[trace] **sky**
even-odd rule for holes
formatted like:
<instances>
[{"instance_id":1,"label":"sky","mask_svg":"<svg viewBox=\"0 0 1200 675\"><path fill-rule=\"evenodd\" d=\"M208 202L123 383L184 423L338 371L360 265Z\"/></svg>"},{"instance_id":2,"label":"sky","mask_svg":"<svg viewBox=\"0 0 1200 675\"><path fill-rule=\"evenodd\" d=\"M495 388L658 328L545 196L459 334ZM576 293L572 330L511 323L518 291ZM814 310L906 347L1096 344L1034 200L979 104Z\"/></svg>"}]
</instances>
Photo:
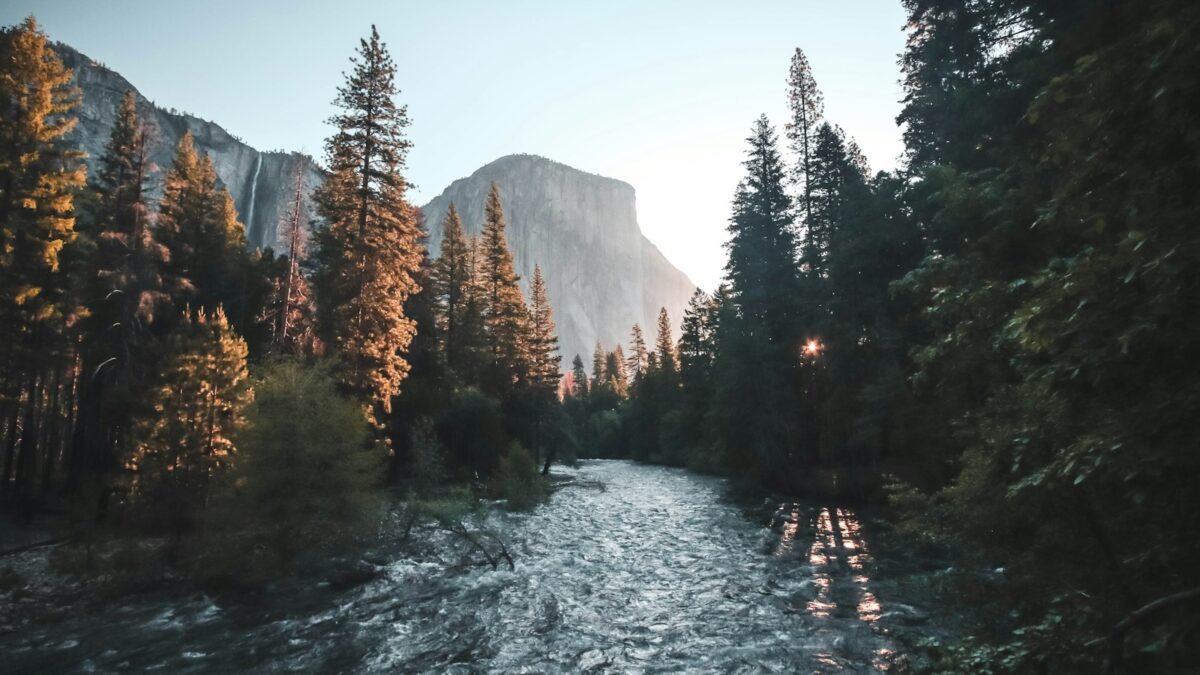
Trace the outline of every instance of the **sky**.
<instances>
[{"instance_id":1,"label":"sky","mask_svg":"<svg viewBox=\"0 0 1200 675\"><path fill-rule=\"evenodd\" d=\"M417 185L412 200L423 205L454 180L505 154L530 153L630 183L636 189L639 224L649 239L699 286L712 290L721 278L729 208L751 124L763 112L781 129L786 119L786 79L791 55L797 46L805 50L825 99L826 116L859 142L874 171L895 168L903 146L895 120L902 96L897 59L904 46L904 16L898 0L691 1L641 0L423 1L246 1L164 2L160 0L2 0L0 24L10 25L33 13L51 38L67 43L124 75L151 101L214 121L260 150L301 150L320 157L335 94L358 42L375 24L398 66L397 83L412 120L408 178Z\"/></svg>"}]
</instances>

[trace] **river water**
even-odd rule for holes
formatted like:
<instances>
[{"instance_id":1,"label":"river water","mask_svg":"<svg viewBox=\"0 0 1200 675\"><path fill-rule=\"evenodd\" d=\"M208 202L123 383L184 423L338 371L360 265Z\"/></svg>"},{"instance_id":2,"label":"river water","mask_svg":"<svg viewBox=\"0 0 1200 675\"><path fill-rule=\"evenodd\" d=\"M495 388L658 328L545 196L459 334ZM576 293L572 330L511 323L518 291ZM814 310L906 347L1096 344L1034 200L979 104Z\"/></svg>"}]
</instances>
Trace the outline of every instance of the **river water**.
<instances>
[{"instance_id":1,"label":"river water","mask_svg":"<svg viewBox=\"0 0 1200 675\"><path fill-rule=\"evenodd\" d=\"M229 672L871 672L888 669L903 649L895 643L893 627L913 621L914 609L891 601L876 585L869 527L849 509L773 502L756 509L727 499L725 481L679 470L617 461L589 461L560 471L569 482L529 515L493 511L480 526L500 532L515 560L515 567L454 569L428 557L384 556L382 576L347 590L322 587L269 595L258 602L145 596L0 638L0 662L8 661L7 672L118 672L151 670L172 673Z\"/></svg>"}]
</instances>

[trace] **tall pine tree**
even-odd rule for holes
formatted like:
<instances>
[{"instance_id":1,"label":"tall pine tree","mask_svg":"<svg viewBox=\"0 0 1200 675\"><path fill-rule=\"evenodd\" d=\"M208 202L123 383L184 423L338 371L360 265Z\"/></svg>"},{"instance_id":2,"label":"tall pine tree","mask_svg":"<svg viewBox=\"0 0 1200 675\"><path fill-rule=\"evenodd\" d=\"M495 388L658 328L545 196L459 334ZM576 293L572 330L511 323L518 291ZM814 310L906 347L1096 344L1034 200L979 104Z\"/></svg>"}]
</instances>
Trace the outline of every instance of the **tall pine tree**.
<instances>
[{"instance_id":1,"label":"tall pine tree","mask_svg":"<svg viewBox=\"0 0 1200 675\"><path fill-rule=\"evenodd\" d=\"M788 475L799 441L796 424L799 340L797 297L796 243L792 225L791 200L785 190L785 169L776 146L776 134L764 115L754 125L744 166L747 174L736 190L729 227L727 276L735 319L722 326L732 349L721 351L727 362L720 370L715 403L724 422L717 438L727 445L724 451L728 456L739 455L735 460L741 470L755 471L762 479L777 482ZM742 454L738 448L750 449L750 455Z\"/></svg>"},{"instance_id":2,"label":"tall pine tree","mask_svg":"<svg viewBox=\"0 0 1200 675\"><path fill-rule=\"evenodd\" d=\"M798 188L800 199L799 205L802 219L806 224L812 217L812 207L810 177L816 145L817 131L822 121L824 109L823 98L812 73L811 67L803 51L797 47L792 58L788 80L788 101L791 116L785 128L793 152L798 160L791 177Z\"/></svg>"},{"instance_id":3,"label":"tall pine tree","mask_svg":"<svg viewBox=\"0 0 1200 675\"><path fill-rule=\"evenodd\" d=\"M421 232L415 208L405 198L408 183L402 173L411 143L403 133L409 122L406 107L396 104L395 65L373 25L369 39L361 41L357 57L351 59L352 69L333 104L340 110L330 121L338 130L326 141L327 180L313 196L317 211L326 225L314 236L316 270L314 278L322 336L340 363L339 375L347 389L371 406L373 418L382 420L409 369L404 353L414 335L414 324L404 312L405 299L417 290L416 275L422 261Z\"/></svg>"},{"instance_id":4,"label":"tall pine tree","mask_svg":"<svg viewBox=\"0 0 1200 675\"><path fill-rule=\"evenodd\" d=\"M441 334L441 345L446 364L452 371L459 372L466 366L469 327L467 315L472 291L472 253L455 206L451 203L441 225L443 232L440 254L433 266L432 279L438 317L438 329Z\"/></svg>"},{"instance_id":5,"label":"tall pine tree","mask_svg":"<svg viewBox=\"0 0 1200 675\"><path fill-rule=\"evenodd\" d=\"M498 187L493 183L487 197L485 222L481 237L480 280L483 292L483 316L491 351L488 383L494 394L504 397L510 395L517 384L529 377L529 346L526 339L529 316L514 268L512 255L507 242L505 220Z\"/></svg>"}]
</instances>

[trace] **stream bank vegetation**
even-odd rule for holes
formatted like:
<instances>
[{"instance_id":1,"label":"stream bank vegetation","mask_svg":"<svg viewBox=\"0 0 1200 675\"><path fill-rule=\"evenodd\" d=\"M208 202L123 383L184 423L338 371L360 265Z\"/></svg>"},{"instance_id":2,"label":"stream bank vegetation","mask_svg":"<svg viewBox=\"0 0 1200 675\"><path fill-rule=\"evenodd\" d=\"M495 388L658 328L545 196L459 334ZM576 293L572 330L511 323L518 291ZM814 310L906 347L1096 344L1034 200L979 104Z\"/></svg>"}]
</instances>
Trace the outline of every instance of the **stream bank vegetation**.
<instances>
[{"instance_id":1,"label":"stream bank vegetation","mask_svg":"<svg viewBox=\"0 0 1200 675\"><path fill-rule=\"evenodd\" d=\"M953 564L912 584L954 610L955 635L911 645L938 672L1181 672L1197 669L1200 496L1198 343L1200 172L1200 8L1181 0L1040 3L1016 0L906 0L908 45L902 57L904 157L899 170L872 173L852 137L826 117L818 77L799 48L784 71L789 115L780 129L764 116L750 125L743 178L732 199L725 281L710 293L698 290L681 318L661 312L655 327L632 326L628 345L597 345L589 369L577 354L561 383L553 319L539 269L523 295L506 240L501 189L492 186L482 234L469 238L453 205L441 223L427 224L406 197L407 112L396 100L395 67L376 32L363 41L337 101L320 190L295 198L288 254L248 249L229 193L186 135L164 176L148 164L135 100L128 96L94 176L66 140L79 101L69 75L32 19L0 33L0 187L0 487L5 507L18 523L57 522L55 533L16 547L48 545L55 566L115 594L188 581L205 586L254 585L289 576L352 579L378 539L432 532L457 545L450 566L513 566L503 535L482 525L483 499L529 509L549 492L549 465L575 457L623 457L717 473L782 492L881 505L897 524L897 538ZM0 589L18 599L30 581L0 561ZM429 225L444 232L436 260L423 247ZM151 201L147 185L162 179L163 197ZM316 224L311 243L296 223Z\"/></svg>"}]
</instances>

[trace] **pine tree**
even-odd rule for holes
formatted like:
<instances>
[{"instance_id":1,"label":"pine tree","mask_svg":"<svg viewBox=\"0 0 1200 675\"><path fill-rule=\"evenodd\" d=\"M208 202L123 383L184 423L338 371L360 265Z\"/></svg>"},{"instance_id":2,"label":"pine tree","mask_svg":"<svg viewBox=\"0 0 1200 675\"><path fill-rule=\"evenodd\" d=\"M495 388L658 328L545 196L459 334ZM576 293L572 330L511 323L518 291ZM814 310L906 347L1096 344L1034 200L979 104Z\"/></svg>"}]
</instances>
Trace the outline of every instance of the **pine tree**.
<instances>
[{"instance_id":1,"label":"pine tree","mask_svg":"<svg viewBox=\"0 0 1200 675\"><path fill-rule=\"evenodd\" d=\"M529 346L525 338L529 316L518 284L519 278L514 271L512 255L509 249L505 232L506 226L498 188L493 182L487 198L485 223L481 236L483 303L484 323L491 348L490 383L497 395L508 396L517 383L529 377Z\"/></svg>"},{"instance_id":2,"label":"pine tree","mask_svg":"<svg viewBox=\"0 0 1200 675\"><path fill-rule=\"evenodd\" d=\"M272 559L266 569L289 571L298 559L320 566L332 557L345 555L347 546L376 523L380 469L378 452L360 406L338 394L336 380L323 368L309 368L289 359L272 363L256 382L254 400L246 412L246 427L237 435L238 457L217 524L250 538L249 559L237 559L236 581L245 583L247 572L255 572L254 557L264 550Z\"/></svg>"},{"instance_id":3,"label":"pine tree","mask_svg":"<svg viewBox=\"0 0 1200 675\"><path fill-rule=\"evenodd\" d=\"M321 346L316 335L316 313L311 290L301 268L307 256L307 243L306 222L307 200L305 195L304 174L307 167L308 157L300 156L296 169L296 175L289 212L281 225L280 231L288 247L282 278L277 281L269 309L274 315L273 328L275 332L273 342L276 350L295 355L312 355L321 351Z\"/></svg>"},{"instance_id":4,"label":"pine tree","mask_svg":"<svg viewBox=\"0 0 1200 675\"><path fill-rule=\"evenodd\" d=\"M79 412L72 456L68 466L68 489L75 489L87 465L92 473L108 473L128 451L128 434L153 368L151 337L147 330L164 300L162 273L165 252L152 237L145 191L148 171L144 132L137 115L135 94L126 92L104 152L99 159L100 170L86 193L92 206L80 225L91 249L83 263L85 303L88 311L83 324L83 371L90 375L79 396Z\"/></svg>"},{"instance_id":5,"label":"pine tree","mask_svg":"<svg viewBox=\"0 0 1200 675\"><path fill-rule=\"evenodd\" d=\"M441 343L445 361L452 370L461 369L465 364L467 344L466 333L468 329L465 325L471 291L472 277L471 250L455 206L451 203L442 222L443 233L440 254L433 267L432 281L438 317L438 328L441 334Z\"/></svg>"},{"instance_id":6,"label":"pine tree","mask_svg":"<svg viewBox=\"0 0 1200 675\"><path fill-rule=\"evenodd\" d=\"M607 359L605 351L598 340L593 353L592 368L591 389L594 394L603 389L607 389L610 381L610 377L607 371Z\"/></svg>"},{"instance_id":7,"label":"pine tree","mask_svg":"<svg viewBox=\"0 0 1200 675\"><path fill-rule=\"evenodd\" d=\"M188 307L203 308L210 312L221 306L227 310L237 326L245 330L251 317L244 316L243 289L249 269L249 260L245 251L245 234L227 189L220 186L210 156L197 153L190 131L185 133L178 144L172 165L164 180L163 196L160 200L154 235L165 249L164 281L172 299L173 310L167 314L172 319Z\"/></svg>"},{"instance_id":8,"label":"pine tree","mask_svg":"<svg viewBox=\"0 0 1200 675\"><path fill-rule=\"evenodd\" d=\"M404 302L418 289L414 278L422 261L421 232L416 210L405 198L408 183L402 173L411 143L403 134L409 123L406 107L396 105L395 66L373 25L369 40L361 40L357 58L351 58L352 68L334 103L340 111L330 121L338 130L326 141L327 180L313 195L317 210L326 226L314 236L316 271L314 278L322 337L341 364L338 373L347 389L371 406L373 418L381 421L409 368L403 354L413 337L414 325L404 312Z\"/></svg>"},{"instance_id":9,"label":"pine tree","mask_svg":"<svg viewBox=\"0 0 1200 675\"><path fill-rule=\"evenodd\" d=\"M571 396L578 400L586 399L589 390L588 383L588 378L584 367L584 363L580 355L576 354L572 362L572 383Z\"/></svg>"},{"instance_id":10,"label":"pine tree","mask_svg":"<svg viewBox=\"0 0 1200 675\"><path fill-rule=\"evenodd\" d=\"M793 180L799 188L801 211L805 225L812 217L810 176L812 168L812 158L815 151L817 131L823 116L823 97L816 83L806 56L801 49L797 47L792 58L788 81L788 99L791 117L786 127L786 135L798 160L793 172Z\"/></svg>"},{"instance_id":11,"label":"pine tree","mask_svg":"<svg viewBox=\"0 0 1200 675\"><path fill-rule=\"evenodd\" d=\"M817 131L808 177L809 209L801 255L802 268L812 280L828 278L831 253L830 244L851 196L852 188L864 186L866 178L860 166L865 162L856 148L857 157L851 157L849 146L841 129L824 122Z\"/></svg>"},{"instance_id":12,"label":"pine tree","mask_svg":"<svg viewBox=\"0 0 1200 675\"><path fill-rule=\"evenodd\" d=\"M0 396L5 420L3 469L0 475L0 493L14 488L23 506L38 454L42 449L37 429L46 412L43 394L70 359L69 323L77 308L67 269L62 264L65 249L76 239L74 195L86 180L81 155L64 137L77 124L73 112L78 103L78 91L71 86L72 71L66 69L32 16L19 25L0 30L0 160Z\"/></svg>"},{"instance_id":13,"label":"pine tree","mask_svg":"<svg viewBox=\"0 0 1200 675\"><path fill-rule=\"evenodd\" d=\"M648 352L642 329L639 324L634 324L631 330L631 353L628 358L627 365L627 372L631 385L636 385L645 373L648 367Z\"/></svg>"},{"instance_id":14,"label":"pine tree","mask_svg":"<svg viewBox=\"0 0 1200 675\"><path fill-rule=\"evenodd\" d=\"M712 377L716 346L713 332L715 301L701 290L696 288L685 311L681 327L681 336L677 351L679 359L681 392L682 398L680 405L680 428L675 444L694 452L702 449L705 444L705 417L709 409L712 396Z\"/></svg>"},{"instance_id":15,"label":"pine tree","mask_svg":"<svg viewBox=\"0 0 1200 675\"><path fill-rule=\"evenodd\" d=\"M62 283L58 259L64 247L75 238L74 192L84 185L85 171L79 151L73 149L63 137L77 124L73 112L79 101L78 91L71 85L72 72L64 66L31 16L18 26L6 28L0 36L0 101L5 112L0 119L0 256L0 313L8 333L30 330L31 323L62 312L54 285Z\"/></svg>"},{"instance_id":16,"label":"pine tree","mask_svg":"<svg viewBox=\"0 0 1200 675\"><path fill-rule=\"evenodd\" d=\"M210 315L204 310L184 314L168 338L157 384L150 395L153 414L141 419L135 431L136 441L128 466L133 475L132 490L141 511L151 522L164 523L176 534L195 524L197 515L203 506L210 479L231 465L236 451L234 436L243 423L245 407L252 398L247 369L247 344L232 331L222 309Z\"/></svg>"},{"instance_id":17,"label":"pine tree","mask_svg":"<svg viewBox=\"0 0 1200 675\"><path fill-rule=\"evenodd\" d=\"M656 348L656 358L658 367L672 378L678 373L678 366L669 314L664 306L659 313L657 323Z\"/></svg>"},{"instance_id":18,"label":"pine tree","mask_svg":"<svg viewBox=\"0 0 1200 675\"><path fill-rule=\"evenodd\" d=\"M559 365L562 357L558 354L558 342L550 304L547 295L544 281L539 266L535 264L534 273L531 289L528 344L530 367L530 384L538 398L551 398L556 390L560 377Z\"/></svg>"},{"instance_id":19,"label":"pine tree","mask_svg":"<svg viewBox=\"0 0 1200 675\"><path fill-rule=\"evenodd\" d=\"M628 396L629 390L629 384L626 369L626 358L621 345L617 344L614 350L610 352L606 360L606 370L610 375L613 385L614 391L619 397L624 398Z\"/></svg>"},{"instance_id":20,"label":"pine tree","mask_svg":"<svg viewBox=\"0 0 1200 675\"><path fill-rule=\"evenodd\" d=\"M724 451L735 454L740 447L753 449L753 455L735 459L742 469L756 471L762 479L776 482L786 477L785 470L799 442L796 425L799 338L797 298L799 291L795 237L792 229L791 202L784 188L785 172L777 150L774 131L765 116L758 118L749 140L745 177L736 189L730 226L729 257L726 269L736 319L723 327L730 346L718 385L716 404L726 425L716 436L720 442L735 444Z\"/></svg>"},{"instance_id":21,"label":"pine tree","mask_svg":"<svg viewBox=\"0 0 1200 675\"><path fill-rule=\"evenodd\" d=\"M486 295L483 274L484 268L480 236L467 237L466 281L463 291L463 306L460 329L460 361L452 371L463 385L478 386L482 385L487 365L490 361L491 351L485 324Z\"/></svg>"},{"instance_id":22,"label":"pine tree","mask_svg":"<svg viewBox=\"0 0 1200 675\"><path fill-rule=\"evenodd\" d=\"M705 292L697 288L690 299L681 324L681 337L678 348L680 370L685 382L694 377L698 380L704 379L711 367L712 357L712 335L711 316L713 301Z\"/></svg>"}]
</instances>

